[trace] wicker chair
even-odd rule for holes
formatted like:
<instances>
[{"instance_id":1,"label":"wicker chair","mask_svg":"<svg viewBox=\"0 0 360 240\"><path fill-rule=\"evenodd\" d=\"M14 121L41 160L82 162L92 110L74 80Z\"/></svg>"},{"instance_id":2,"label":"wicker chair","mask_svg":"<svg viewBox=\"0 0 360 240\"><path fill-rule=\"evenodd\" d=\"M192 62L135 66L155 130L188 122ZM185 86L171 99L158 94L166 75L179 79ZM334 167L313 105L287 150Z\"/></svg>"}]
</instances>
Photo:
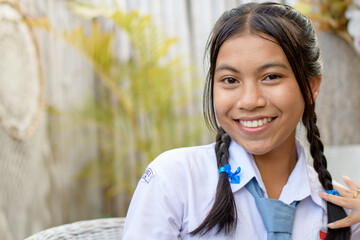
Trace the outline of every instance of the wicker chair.
<instances>
[{"instance_id":1,"label":"wicker chair","mask_svg":"<svg viewBox=\"0 0 360 240\"><path fill-rule=\"evenodd\" d=\"M59 226L42 231L31 236L24 240L71 240L75 239L100 240L109 240L122 239L123 228L124 226L125 218L102 218L104 219L87 220Z\"/></svg>"}]
</instances>

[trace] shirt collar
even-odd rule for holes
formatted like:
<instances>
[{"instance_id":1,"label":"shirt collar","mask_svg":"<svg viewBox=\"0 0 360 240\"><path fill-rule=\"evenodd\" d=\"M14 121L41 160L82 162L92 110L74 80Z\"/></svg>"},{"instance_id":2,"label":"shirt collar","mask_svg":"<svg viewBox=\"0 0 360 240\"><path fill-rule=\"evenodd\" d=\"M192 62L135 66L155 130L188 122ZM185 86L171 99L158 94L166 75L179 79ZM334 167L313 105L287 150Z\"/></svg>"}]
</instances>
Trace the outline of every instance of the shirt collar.
<instances>
[{"instance_id":1,"label":"shirt collar","mask_svg":"<svg viewBox=\"0 0 360 240\"><path fill-rule=\"evenodd\" d=\"M229 151L230 158L229 159L229 163L231 166L232 171L234 171L237 167L241 167L240 178L240 183L238 184L231 184L232 191L235 192L243 188L252 178L256 176L254 167L252 166L251 159L252 158L251 154L247 153L243 148L234 141L232 140L230 144Z\"/></svg>"},{"instance_id":2,"label":"shirt collar","mask_svg":"<svg viewBox=\"0 0 360 240\"><path fill-rule=\"evenodd\" d=\"M307 167L304 150L300 143L296 139L296 148L298 160L293 171L291 173L287 183L284 187L282 191L279 199L288 204L290 204L294 201L300 201L310 196L314 203L322 207L326 212L326 205L325 201L321 199L318 193L319 191L323 191L323 189L317 178L317 173L311 168ZM240 184L231 184L232 191L235 192L243 188L254 176L258 182L260 187L266 195L266 190L260 174L252 155L247 152L239 145L235 141L231 141L229 149L229 153L230 157L229 162L233 172L237 167L241 166L240 180Z\"/></svg>"}]
</instances>

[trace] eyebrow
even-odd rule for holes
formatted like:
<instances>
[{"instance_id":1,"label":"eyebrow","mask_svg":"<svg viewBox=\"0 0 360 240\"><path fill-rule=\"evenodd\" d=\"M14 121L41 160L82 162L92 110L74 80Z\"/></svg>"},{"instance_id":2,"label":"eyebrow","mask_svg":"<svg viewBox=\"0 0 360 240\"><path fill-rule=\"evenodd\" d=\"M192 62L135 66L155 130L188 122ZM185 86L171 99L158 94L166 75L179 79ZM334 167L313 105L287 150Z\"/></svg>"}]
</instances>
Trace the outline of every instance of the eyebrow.
<instances>
[{"instance_id":1,"label":"eyebrow","mask_svg":"<svg viewBox=\"0 0 360 240\"><path fill-rule=\"evenodd\" d=\"M240 71L233 67L226 64L222 64L216 68L215 71L216 72L224 70L228 70L236 73L240 73Z\"/></svg>"},{"instance_id":2,"label":"eyebrow","mask_svg":"<svg viewBox=\"0 0 360 240\"><path fill-rule=\"evenodd\" d=\"M268 68L273 67L282 67L280 68L288 69L288 65L287 67L284 63L278 62L271 62L266 64L265 64L261 66L256 69L256 72L260 72ZM215 71L216 72L223 70L228 70L233 72L236 73L240 74L242 72L237 69L236 68L226 64L222 64L216 68Z\"/></svg>"}]
</instances>

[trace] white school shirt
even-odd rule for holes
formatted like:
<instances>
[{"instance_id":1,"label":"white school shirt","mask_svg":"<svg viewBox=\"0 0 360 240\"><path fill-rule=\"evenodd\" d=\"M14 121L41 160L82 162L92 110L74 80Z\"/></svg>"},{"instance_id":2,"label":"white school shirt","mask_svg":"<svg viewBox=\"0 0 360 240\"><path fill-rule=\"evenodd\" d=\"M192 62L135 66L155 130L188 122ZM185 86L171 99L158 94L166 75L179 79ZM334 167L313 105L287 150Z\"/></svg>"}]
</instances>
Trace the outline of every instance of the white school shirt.
<instances>
[{"instance_id":1,"label":"white school shirt","mask_svg":"<svg viewBox=\"0 0 360 240\"><path fill-rule=\"evenodd\" d=\"M219 176L215 153L215 144L170 150L157 157L148 167L144 175L138 184L129 207L126 219L123 240L135 240L144 239L148 240L197 239L222 239L267 240L267 232L257 208L253 197L244 186L253 178L256 178L265 196L267 196L265 187L258 169L251 154L247 153L240 145L232 141L229 148L230 157L229 161L233 173L240 165L241 169L239 184L231 184L237 208L238 218L235 234L229 237L221 233L215 236L215 229L204 236L191 236L189 233L198 227L207 215L213 205ZM306 164L305 155L302 147L297 141L296 146L298 159L297 163L281 193L279 200L289 204L295 201L301 201L297 206L292 235L293 240L319 240L320 231L326 232L327 218L326 202L319 197L319 191L324 191L313 168ZM352 239L360 239L359 223L353 227Z\"/></svg>"}]
</instances>

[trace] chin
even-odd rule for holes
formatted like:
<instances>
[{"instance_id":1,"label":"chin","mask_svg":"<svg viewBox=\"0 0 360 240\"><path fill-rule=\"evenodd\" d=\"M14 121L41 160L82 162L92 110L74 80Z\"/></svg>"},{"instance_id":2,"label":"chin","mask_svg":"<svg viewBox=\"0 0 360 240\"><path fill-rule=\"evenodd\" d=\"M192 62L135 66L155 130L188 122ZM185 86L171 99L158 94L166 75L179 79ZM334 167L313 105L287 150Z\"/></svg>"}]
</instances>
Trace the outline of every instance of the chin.
<instances>
[{"instance_id":1,"label":"chin","mask_svg":"<svg viewBox=\"0 0 360 240\"><path fill-rule=\"evenodd\" d=\"M256 150L249 149L245 149L247 152L253 155L259 156L267 154L269 151L264 150L260 150L256 149Z\"/></svg>"},{"instance_id":2,"label":"chin","mask_svg":"<svg viewBox=\"0 0 360 240\"><path fill-rule=\"evenodd\" d=\"M253 155L263 155L268 153L272 149L264 147L264 145L258 146L245 146L241 144L239 145L241 146L249 153Z\"/></svg>"}]
</instances>

